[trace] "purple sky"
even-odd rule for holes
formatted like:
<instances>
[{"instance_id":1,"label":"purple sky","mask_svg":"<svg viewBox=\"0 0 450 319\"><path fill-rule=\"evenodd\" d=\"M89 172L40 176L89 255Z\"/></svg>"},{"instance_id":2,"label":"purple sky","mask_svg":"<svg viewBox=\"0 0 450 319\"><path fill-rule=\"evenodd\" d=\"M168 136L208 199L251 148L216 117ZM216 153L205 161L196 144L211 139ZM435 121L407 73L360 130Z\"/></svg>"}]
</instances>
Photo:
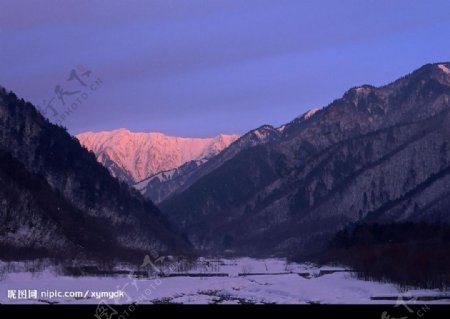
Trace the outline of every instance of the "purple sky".
<instances>
[{"instance_id":1,"label":"purple sky","mask_svg":"<svg viewBox=\"0 0 450 319\"><path fill-rule=\"evenodd\" d=\"M66 81L71 70L81 65L92 71L91 78L82 78L86 83L98 77L104 82L62 123L73 134L89 130L107 130L123 127L140 131L158 131L179 136L211 136L220 133L243 133L262 124L280 125L291 120L311 107L322 107L343 94L348 88L362 84L382 85L399 77L426 63L450 61L450 1L377 0L373 1L349 0L330 1L270 0L222 1L218 0L76 1L42 1L0 0L0 84L37 105L55 96L54 109L61 115L80 93L65 97L65 105L61 104L54 92L56 85L61 85L68 93L87 89L75 81ZM50 111L49 118L55 120Z\"/></svg>"}]
</instances>

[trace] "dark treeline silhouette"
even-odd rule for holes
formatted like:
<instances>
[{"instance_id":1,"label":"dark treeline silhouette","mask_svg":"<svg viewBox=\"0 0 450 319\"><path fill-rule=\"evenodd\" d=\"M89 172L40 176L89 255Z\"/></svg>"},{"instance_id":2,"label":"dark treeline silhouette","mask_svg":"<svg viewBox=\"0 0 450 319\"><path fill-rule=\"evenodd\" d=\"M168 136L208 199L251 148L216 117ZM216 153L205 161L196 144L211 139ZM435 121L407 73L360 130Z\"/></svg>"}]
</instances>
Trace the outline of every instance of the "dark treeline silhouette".
<instances>
[{"instance_id":1,"label":"dark treeline silhouette","mask_svg":"<svg viewBox=\"0 0 450 319\"><path fill-rule=\"evenodd\" d=\"M394 282L403 286L412 286L422 288L447 288L450 283L450 224L436 224L404 222L403 223L381 224L362 224L350 227L338 232L327 248L318 258L319 262L326 263L333 262L347 265L356 271L359 278Z\"/></svg>"}]
</instances>

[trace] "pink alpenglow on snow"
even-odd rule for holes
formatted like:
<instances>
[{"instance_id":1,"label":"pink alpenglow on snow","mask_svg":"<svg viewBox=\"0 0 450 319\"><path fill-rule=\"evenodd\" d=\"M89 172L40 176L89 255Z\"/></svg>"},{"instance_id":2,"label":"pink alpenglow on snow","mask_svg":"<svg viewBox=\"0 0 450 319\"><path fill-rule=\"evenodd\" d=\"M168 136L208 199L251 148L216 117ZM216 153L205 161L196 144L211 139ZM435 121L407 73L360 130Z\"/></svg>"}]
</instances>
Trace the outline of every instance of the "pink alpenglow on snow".
<instances>
[{"instance_id":1,"label":"pink alpenglow on snow","mask_svg":"<svg viewBox=\"0 0 450 319\"><path fill-rule=\"evenodd\" d=\"M215 137L209 138L194 138L176 137L157 132L132 132L126 129L121 128L113 131L91 132L80 133L76 136L82 145L95 153L99 162L103 162L108 159L112 161L131 176L135 183L159 172L177 168L187 162L193 160L206 160L223 150L240 137L238 134L228 135L221 134Z\"/></svg>"}]
</instances>

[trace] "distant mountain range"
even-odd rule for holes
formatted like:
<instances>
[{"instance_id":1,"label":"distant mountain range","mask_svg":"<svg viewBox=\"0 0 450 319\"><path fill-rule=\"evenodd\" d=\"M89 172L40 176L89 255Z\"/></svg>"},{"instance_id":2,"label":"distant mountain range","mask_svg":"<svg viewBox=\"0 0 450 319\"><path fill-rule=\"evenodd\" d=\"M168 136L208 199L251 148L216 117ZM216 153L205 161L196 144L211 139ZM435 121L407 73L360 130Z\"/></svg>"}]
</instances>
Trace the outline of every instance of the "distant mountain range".
<instances>
[{"instance_id":1,"label":"distant mountain range","mask_svg":"<svg viewBox=\"0 0 450 319\"><path fill-rule=\"evenodd\" d=\"M263 144L276 138L280 135L280 131L270 126L265 125L246 134L215 155L206 159L190 161L175 169L167 171L160 172L134 185L136 189L140 190L142 194L148 198L152 199L155 203L159 203L167 199L175 193L179 193L187 188L200 178L215 169L229 159L233 157L242 150L253 146Z\"/></svg>"},{"instance_id":2,"label":"distant mountain range","mask_svg":"<svg viewBox=\"0 0 450 319\"><path fill-rule=\"evenodd\" d=\"M12 93L0 87L0 258L9 258L13 259L43 257L70 258L87 258L93 260L125 260L141 262L146 254L155 251L161 254L168 253L187 253L191 251L191 245L175 232L167 220L153 204L127 185L112 177L90 152L81 146L78 141L67 133L64 128L52 124L39 113L34 106L17 97Z\"/></svg>"},{"instance_id":3,"label":"distant mountain range","mask_svg":"<svg viewBox=\"0 0 450 319\"><path fill-rule=\"evenodd\" d=\"M225 135L207 139L193 139L172 137L159 133L135 133L122 129L110 132L86 133L71 138L61 127L50 124L32 106L3 89L0 93L0 229L0 253L9 254L24 248L25 255L54 253L67 251L98 256L106 253L124 254L153 249L160 251L191 251L190 243L201 253L219 254L225 252L249 256L266 255L309 255L322 250L336 233L348 226L365 223L419 222L450 222L450 63L428 64L389 84L379 87L364 85L353 88L324 108L311 110L278 128L266 124L241 136ZM125 181L158 204L162 212L135 190L119 180ZM91 153L80 145L79 141L95 153Z\"/></svg>"},{"instance_id":4,"label":"distant mountain range","mask_svg":"<svg viewBox=\"0 0 450 319\"><path fill-rule=\"evenodd\" d=\"M173 170L190 161L204 162L218 153L240 137L237 135L226 135L222 134L212 138L189 138L169 136L161 133L153 132L148 133L140 132L132 132L124 128L111 131L95 132L87 132L76 135L82 145L95 153L99 162L109 169L112 175L130 184L134 184L163 171Z\"/></svg>"},{"instance_id":5,"label":"distant mountain range","mask_svg":"<svg viewBox=\"0 0 450 319\"><path fill-rule=\"evenodd\" d=\"M322 109L312 109L277 129L266 124L229 143L224 143L222 148L206 160L194 159L172 169L162 170L134 185L147 197L158 203L169 219L185 233L197 249L213 253L227 250L246 255L259 254L275 254L284 255L304 253L320 250L336 232L350 224L374 221L381 222L426 220L430 222L450 220L446 211L450 204L449 150L450 66L447 62L426 65L406 76L383 87L364 85L350 89L343 96Z\"/></svg>"}]
</instances>

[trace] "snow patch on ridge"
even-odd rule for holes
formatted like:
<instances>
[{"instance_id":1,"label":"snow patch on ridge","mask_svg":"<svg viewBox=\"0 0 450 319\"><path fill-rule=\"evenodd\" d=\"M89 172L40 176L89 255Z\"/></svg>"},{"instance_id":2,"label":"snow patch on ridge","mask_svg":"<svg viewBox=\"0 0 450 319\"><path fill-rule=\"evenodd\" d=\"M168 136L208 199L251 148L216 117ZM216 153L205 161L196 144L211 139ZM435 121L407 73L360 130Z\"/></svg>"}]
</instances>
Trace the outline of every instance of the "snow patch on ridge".
<instances>
[{"instance_id":1,"label":"snow patch on ridge","mask_svg":"<svg viewBox=\"0 0 450 319\"><path fill-rule=\"evenodd\" d=\"M258 130L255 130L254 133L257 138L261 140L265 139L266 135L266 132Z\"/></svg>"},{"instance_id":2,"label":"snow patch on ridge","mask_svg":"<svg viewBox=\"0 0 450 319\"><path fill-rule=\"evenodd\" d=\"M286 125L281 125L283 126L278 127L276 130L281 133L283 132L286 127Z\"/></svg>"},{"instance_id":3,"label":"snow patch on ridge","mask_svg":"<svg viewBox=\"0 0 450 319\"><path fill-rule=\"evenodd\" d=\"M438 67L440 70L447 74L450 74L450 69L446 66L443 64L439 64Z\"/></svg>"},{"instance_id":4,"label":"snow patch on ridge","mask_svg":"<svg viewBox=\"0 0 450 319\"><path fill-rule=\"evenodd\" d=\"M307 119L311 118L318 110L319 112L319 109L318 108L315 108L311 109L304 114L304 118Z\"/></svg>"},{"instance_id":5,"label":"snow patch on ridge","mask_svg":"<svg viewBox=\"0 0 450 319\"><path fill-rule=\"evenodd\" d=\"M312 108L310 109L306 112L301 115L302 116L297 117L297 119L306 120L311 118L316 112L320 110L319 108Z\"/></svg>"},{"instance_id":6,"label":"snow patch on ridge","mask_svg":"<svg viewBox=\"0 0 450 319\"><path fill-rule=\"evenodd\" d=\"M158 178L159 182L164 182L170 180L173 176L176 171L176 169L172 169L172 170L160 172L132 186L135 188L140 191L142 191L147 187L148 183Z\"/></svg>"}]
</instances>

